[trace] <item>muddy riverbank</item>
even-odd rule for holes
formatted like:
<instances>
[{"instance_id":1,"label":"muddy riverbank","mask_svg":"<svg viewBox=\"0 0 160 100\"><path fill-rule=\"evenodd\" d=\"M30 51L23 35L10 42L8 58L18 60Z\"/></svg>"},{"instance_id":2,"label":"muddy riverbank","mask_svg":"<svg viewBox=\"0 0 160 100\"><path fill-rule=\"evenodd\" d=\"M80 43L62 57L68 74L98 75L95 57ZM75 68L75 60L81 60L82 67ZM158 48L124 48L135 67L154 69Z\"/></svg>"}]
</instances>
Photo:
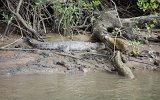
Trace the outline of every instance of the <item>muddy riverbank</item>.
<instances>
[{"instance_id":1,"label":"muddy riverbank","mask_svg":"<svg viewBox=\"0 0 160 100\"><path fill-rule=\"evenodd\" d=\"M94 51L96 50L90 51L74 51L68 52L66 53L61 51L55 50L41 50L35 49L29 50L32 48L22 42L18 42L8 47L11 48L15 48L16 46L16 49L8 49L0 50L0 74L7 75L23 74L34 73L45 73L49 74L54 73L61 73L65 74L72 73L80 73L92 71L95 72L99 71L113 73L115 74L116 72L112 64L111 65L111 60L112 56L106 51L108 50L100 50ZM155 65L152 59L147 58L143 57L129 57L129 61L125 64L132 69L133 73L136 71L146 70L157 71L159 70L160 66ZM159 52L160 50L160 45L158 44L152 44L150 45L154 51ZM150 48L145 45L140 49L148 50ZM15 38L10 38L8 41L8 44L15 40ZM6 45L7 43L5 42L1 42L1 47ZM83 41L85 41L85 38L83 38ZM21 49L19 48L23 48L23 50Z\"/></svg>"}]
</instances>

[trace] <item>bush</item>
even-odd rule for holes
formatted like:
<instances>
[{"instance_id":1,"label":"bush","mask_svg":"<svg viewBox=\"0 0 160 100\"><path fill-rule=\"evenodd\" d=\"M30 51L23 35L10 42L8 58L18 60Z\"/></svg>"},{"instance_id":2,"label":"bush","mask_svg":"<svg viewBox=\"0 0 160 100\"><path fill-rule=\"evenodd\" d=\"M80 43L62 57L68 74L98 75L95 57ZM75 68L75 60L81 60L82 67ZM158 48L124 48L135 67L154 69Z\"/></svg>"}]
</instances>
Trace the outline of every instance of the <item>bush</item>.
<instances>
[{"instance_id":1,"label":"bush","mask_svg":"<svg viewBox=\"0 0 160 100\"><path fill-rule=\"evenodd\" d=\"M54 16L56 20L56 23L58 27L58 30L62 32L62 30L64 34L73 34L75 32L80 32L81 29L86 30L92 25L95 19L93 15L93 12L95 9L100 3L100 1L98 0L90 0L92 1L86 0L68 0L68 2L67 3L63 3L63 4L58 1L60 0L54 0L53 2L53 6L52 6L54 10Z\"/></svg>"},{"instance_id":2,"label":"bush","mask_svg":"<svg viewBox=\"0 0 160 100\"><path fill-rule=\"evenodd\" d=\"M150 13L154 13L158 14L157 10L160 10L159 8L160 6L160 0L138 0L137 4L141 10L142 9L145 13L145 11L149 11Z\"/></svg>"}]
</instances>

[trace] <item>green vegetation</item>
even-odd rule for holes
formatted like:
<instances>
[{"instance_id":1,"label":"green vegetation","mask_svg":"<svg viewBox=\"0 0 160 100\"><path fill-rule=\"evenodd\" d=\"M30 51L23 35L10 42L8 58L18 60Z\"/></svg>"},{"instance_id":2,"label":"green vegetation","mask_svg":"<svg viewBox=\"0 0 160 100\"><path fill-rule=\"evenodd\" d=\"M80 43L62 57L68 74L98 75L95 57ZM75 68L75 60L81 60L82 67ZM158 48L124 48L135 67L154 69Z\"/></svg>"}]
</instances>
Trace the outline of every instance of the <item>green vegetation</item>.
<instances>
[{"instance_id":1,"label":"green vegetation","mask_svg":"<svg viewBox=\"0 0 160 100\"><path fill-rule=\"evenodd\" d=\"M149 11L151 13L157 13L158 14L157 10L160 4L160 0L138 0L137 4L141 10L142 9L145 13L145 11Z\"/></svg>"},{"instance_id":2,"label":"green vegetation","mask_svg":"<svg viewBox=\"0 0 160 100\"><path fill-rule=\"evenodd\" d=\"M37 0L33 1L27 0L7 0L5 1L0 1L4 4L2 6L1 4L0 15L3 17L0 19L11 20L15 20L17 21L16 25L21 31L23 26L23 31L27 32L28 33L24 35L32 36L36 37L38 39L40 35L40 34L48 32L47 31L46 26L51 25L52 30L57 31L61 33L68 34L78 33L82 31L88 30L92 25L95 20L95 17L93 16L93 12L100 4L100 0L67 0L67 2L62 2L59 0L49 0L51 1L43 0ZM12 17L15 16L14 18Z\"/></svg>"},{"instance_id":3,"label":"green vegetation","mask_svg":"<svg viewBox=\"0 0 160 100\"><path fill-rule=\"evenodd\" d=\"M94 15L94 11L96 11L100 10L101 6L106 4L106 7L109 6L109 2L108 2L104 0L67 0L67 2L60 2L60 0L33 0L35 1L29 0L0 0L0 20L4 20L8 23L9 20L13 26L15 26L20 30L24 32L26 32L22 34L32 37L36 37L38 39L42 34L47 33L47 27L50 27L53 31L57 31L60 33L64 33L64 35L70 35L74 33L81 33L81 32L90 30L92 26L96 19ZM154 13L158 14L157 10L159 9L160 0L138 0L137 3L138 7L144 11L151 11L149 12ZM152 27L156 23L151 23L153 24L146 24L146 27L152 28ZM152 22L156 22L158 21L154 21ZM121 30L117 30L115 31L119 31ZM14 23L11 22L15 21L14 22Z\"/></svg>"},{"instance_id":4,"label":"green vegetation","mask_svg":"<svg viewBox=\"0 0 160 100\"><path fill-rule=\"evenodd\" d=\"M58 27L58 30L63 30L64 34L71 34L75 32L75 31L80 32L81 29L83 29L85 30L89 28L93 23L95 19L93 15L93 12L95 9L100 3L100 1L98 0L94 0L90 1L86 0L70 0L67 2L68 3L63 5L58 1L60 0L54 0L53 2L53 6L52 6L55 12L54 11L55 20L56 18L56 23Z\"/></svg>"},{"instance_id":5,"label":"green vegetation","mask_svg":"<svg viewBox=\"0 0 160 100\"><path fill-rule=\"evenodd\" d=\"M138 0L137 4L140 9L141 9L145 12L149 12L151 14L160 15L160 0ZM148 38L152 31L152 27L153 29L155 26L155 25L159 24L159 20L154 19L148 23L145 23L145 26L147 30L146 34L146 38Z\"/></svg>"}]
</instances>

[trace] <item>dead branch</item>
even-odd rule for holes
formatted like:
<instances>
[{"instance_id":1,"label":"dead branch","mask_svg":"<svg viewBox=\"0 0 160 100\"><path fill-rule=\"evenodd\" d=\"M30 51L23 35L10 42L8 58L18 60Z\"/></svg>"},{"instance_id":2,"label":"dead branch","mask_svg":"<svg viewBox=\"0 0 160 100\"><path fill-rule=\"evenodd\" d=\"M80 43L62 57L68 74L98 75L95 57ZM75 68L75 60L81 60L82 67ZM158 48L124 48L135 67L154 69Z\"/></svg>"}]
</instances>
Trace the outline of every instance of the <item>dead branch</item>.
<instances>
[{"instance_id":1,"label":"dead branch","mask_svg":"<svg viewBox=\"0 0 160 100\"><path fill-rule=\"evenodd\" d=\"M143 16L131 18L121 19L117 18L115 14L115 11L104 11L100 17L100 18L101 19L97 20L97 24L96 22L95 25L93 29L93 38L95 38L103 42L106 46L106 47L113 56L113 64L115 65L115 69L117 69L118 73L124 76L126 76L131 78L135 77L134 76L130 68L125 66L125 65L120 57L120 51L123 52L131 52L127 50L129 49L129 47L128 42L122 39L116 37L112 37L107 29L112 27L114 29L115 27L122 28L126 31L129 38L129 39L133 37L135 38L133 32L132 33L132 28L136 25L145 25L146 22L149 22L153 20L153 19L157 19L160 20L160 17L159 17L155 15ZM118 51L114 52L116 51L114 50L120 50ZM159 41L158 39L157 37L157 41ZM120 22L118 21L121 20ZM122 26L121 24L122 21Z\"/></svg>"},{"instance_id":2,"label":"dead branch","mask_svg":"<svg viewBox=\"0 0 160 100\"><path fill-rule=\"evenodd\" d=\"M12 22L13 17L11 17L7 24L7 26L3 35L4 36L6 36L10 26L11 20Z\"/></svg>"},{"instance_id":3,"label":"dead branch","mask_svg":"<svg viewBox=\"0 0 160 100\"><path fill-rule=\"evenodd\" d=\"M132 79L135 78L135 77L132 72L130 68L128 67L122 62L121 57L120 51L116 51L114 55L115 55L113 58L113 63L115 67L115 68L118 72L118 74L128 77Z\"/></svg>"},{"instance_id":4,"label":"dead branch","mask_svg":"<svg viewBox=\"0 0 160 100\"><path fill-rule=\"evenodd\" d=\"M113 37L110 36L108 30L107 32L107 28L112 27L121 27L121 25L118 18L113 15L111 14L113 13L107 12L102 14L106 14L107 15L102 15L102 16L101 20L98 20L93 30L94 34L93 32L93 38L96 38L101 41L105 44L108 51L109 52L113 55L112 60L113 60L112 62L115 67L115 68L117 71L119 73L124 76L130 77L131 79L135 77L134 76L130 68L125 66L125 65L122 61L121 57L119 53L121 52L119 51L123 52L127 52L129 48L128 49L128 45L127 41L123 41L125 40L119 38ZM118 51L114 52L116 51L114 50L120 50Z\"/></svg>"},{"instance_id":5,"label":"dead branch","mask_svg":"<svg viewBox=\"0 0 160 100\"><path fill-rule=\"evenodd\" d=\"M20 0L16 9L16 11L14 8L11 4L9 0L6 0L9 11L16 16L19 21L23 24L25 28L27 28L30 32L34 34L38 40L42 40L42 38L41 38L39 33L33 29L30 25L25 22L25 21L19 13L20 8L22 4L23 0Z\"/></svg>"}]
</instances>

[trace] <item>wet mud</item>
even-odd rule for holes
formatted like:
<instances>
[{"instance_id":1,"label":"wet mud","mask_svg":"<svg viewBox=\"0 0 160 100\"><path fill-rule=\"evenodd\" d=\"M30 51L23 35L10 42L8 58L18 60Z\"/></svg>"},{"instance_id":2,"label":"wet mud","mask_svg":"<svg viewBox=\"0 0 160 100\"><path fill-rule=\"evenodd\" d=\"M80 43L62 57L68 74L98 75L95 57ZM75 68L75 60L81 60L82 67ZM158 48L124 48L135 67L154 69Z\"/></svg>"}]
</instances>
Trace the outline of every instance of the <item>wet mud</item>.
<instances>
[{"instance_id":1,"label":"wet mud","mask_svg":"<svg viewBox=\"0 0 160 100\"><path fill-rule=\"evenodd\" d=\"M22 74L43 73L48 74L57 73L68 74L81 73L85 73L91 71L95 72L100 71L107 72L115 74L116 72L111 62L112 58L112 55L108 53L108 51L104 49L102 50L80 51L76 51L64 52L56 50L43 50L33 49L27 45L21 42L19 42L7 48L18 48L16 49L6 49L0 50L0 74L3 75L11 75ZM154 59L146 57L133 57L125 55L124 56L128 59L126 65L132 69L132 70L134 74L134 71L148 70L153 71L159 71L160 69L160 65L155 63ZM159 56L160 46L157 42L157 44L151 44L150 46L149 48L146 44L141 49L145 50L149 50L150 47L151 47L154 52L157 52L157 59L159 59L160 55ZM0 45L1 47L5 45L6 42L1 42ZM23 49L18 49L21 48Z\"/></svg>"}]
</instances>

